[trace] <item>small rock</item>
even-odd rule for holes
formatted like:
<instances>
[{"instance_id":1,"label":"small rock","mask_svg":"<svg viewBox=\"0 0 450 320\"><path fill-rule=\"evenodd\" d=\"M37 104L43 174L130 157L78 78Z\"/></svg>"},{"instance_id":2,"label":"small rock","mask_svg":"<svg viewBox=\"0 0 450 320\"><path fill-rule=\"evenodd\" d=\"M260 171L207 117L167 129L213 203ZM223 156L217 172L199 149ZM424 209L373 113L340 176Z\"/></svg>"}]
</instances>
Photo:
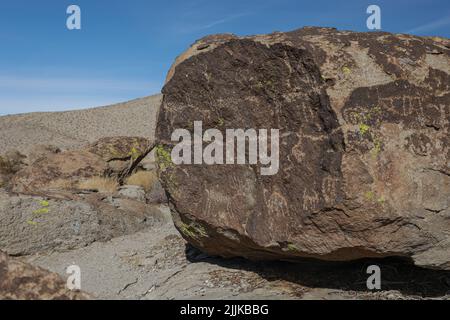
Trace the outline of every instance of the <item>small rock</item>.
<instances>
[{"instance_id":1,"label":"small rock","mask_svg":"<svg viewBox=\"0 0 450 320\"><path fill-rule=\"evenodd\" d=\"M167 203L167 197L165 191L161 185L159 181L157 181L152 188L151 191L146 194L147 202L150 203Z\"/></svg>"},{"instance_id":2,"label":"small rock","mask_svg":"<svg viewBox=\"0 0 450 320\"><path fill-rule=\"evenodd\" d=\"M153 150L140 162L139 166L145 170L150 171L154 170L158 167L156 167L155 155L155 151Z\"/></svg>"},{"instance_id":3,"label":"small rock","mask_svg":"<svg viewBox=\"0 0 450 320\"><path fill-rule=\"evenodd\" d=\"M144 202L146 201L146 197L145 190L140 186L130 185L126 185L121 187L120 186L118 193L119 195L127 198L134 199L139 201Z\"/></svg>"}]
</instances>

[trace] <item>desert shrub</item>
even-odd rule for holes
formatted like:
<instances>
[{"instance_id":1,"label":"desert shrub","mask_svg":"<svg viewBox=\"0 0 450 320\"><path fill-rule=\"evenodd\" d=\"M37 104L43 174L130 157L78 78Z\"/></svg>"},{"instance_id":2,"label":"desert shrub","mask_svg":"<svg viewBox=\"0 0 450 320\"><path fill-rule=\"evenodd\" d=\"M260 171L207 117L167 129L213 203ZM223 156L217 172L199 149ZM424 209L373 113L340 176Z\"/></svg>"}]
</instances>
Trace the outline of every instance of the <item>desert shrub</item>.
<instances>
[{"instance_id":1,"label":"desert shrub","mask_svg":"<svg viewBox=\"0 0 450 320\"><path fill-rule=\"evenodd\" d=\"M7 188L9 184L11 179L18 171L22 169L24 165L24 161L23 161L26 157L16 151L12 151L0 156L0 188Z\"/></svg>"},{"instance_id":2,"label":"desert shrub","mask_svg":"<svg viewBox=\"0 0 450 320\"><path fill-rule=\"evenodd\" d=\"M23 160L26 157L16 151L14 151L6 154L2 156L0 156L0 174L7 175L13 175L20 170L23 166L24 165Z\"/></svg>"},{"instance_id":3,"label":"desert shrub","mask_svg":"<svg viewBox=\"0 0 450 320\"><path fill-rule=\"evenodd\" d=\"M11 168L9 162L7 160L0 156L0 173L3 174L9 174L11 170Z\"/></svg>"},{"instance_id":4,"label":"desert shrub","mask_svg":"<svg viewBox=\"0 0 450 320\"><path fill-rule=\"evenodd\" d=\"M150 192L157 179L158 179L157 175L155 171L138 171L130 176L125 180L125 184L130 185L140 186L143 187L146 192Z\"/></svg>"},{"instance_id":5,"label":"desert shrub","mask_svg":"<svg viewBox=\"0 0 450 320\"><path fill-rule=\"evenodd\" d=\"M106 177L92 177L87 179L86 179L78 183L78 188L84 190L95 190L102 193L113 193L118 189L119 185L117 181L115 179Z\"/></svg>"}]
</instances>

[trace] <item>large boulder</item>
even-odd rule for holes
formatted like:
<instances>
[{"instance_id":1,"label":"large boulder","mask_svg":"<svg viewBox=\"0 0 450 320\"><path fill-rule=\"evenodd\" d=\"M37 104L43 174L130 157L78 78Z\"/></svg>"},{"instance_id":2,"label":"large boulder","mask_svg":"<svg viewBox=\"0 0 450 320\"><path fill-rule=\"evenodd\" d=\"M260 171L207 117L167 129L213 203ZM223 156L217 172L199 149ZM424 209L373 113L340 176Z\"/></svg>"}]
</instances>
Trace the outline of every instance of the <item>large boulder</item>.
<instances>
[{"instance_id":1,"label":"large boulder","mask_svg":"<svg viewBox=\"0 0 450 320\"><path fill-rule=\"evenodd\" d=\"M57 274L31 265L16 259L10 257L6 254L0 251L0 300L8 299L21 300L84 300L92 298L88 294L78 291L71 291L66 286L66 282Z\"/></svg>"},{"instance_id":2,"label":"large boulder","mask_svg":"<svg viewBox=\"0 0 450 320\"><path fill-rule=\"evenodd\" d=\"M189 242L210 254L227 257L240 256L252 259L273 259L294 260L305 257L333 260L347 260L368 257L402 256L412 259L417 266L450 270L450 138L449 131L450 109L450 40L441 38L426 38L377 32L371 33L346 32L328 28L305 28L290 32L240 38L232 35L209 36L198 41L178 58L168 75L157 127L158 157L161 181L168 195L176 227ZM176 142L170 140L174 129L185 128L192 134L194 121L202 121L204 131L210 128L219 129L225 137L225 129L280 129L279 171L274 175L261 175L262 165L174 165L169 156Z\"/></svg>"}]
</instances>

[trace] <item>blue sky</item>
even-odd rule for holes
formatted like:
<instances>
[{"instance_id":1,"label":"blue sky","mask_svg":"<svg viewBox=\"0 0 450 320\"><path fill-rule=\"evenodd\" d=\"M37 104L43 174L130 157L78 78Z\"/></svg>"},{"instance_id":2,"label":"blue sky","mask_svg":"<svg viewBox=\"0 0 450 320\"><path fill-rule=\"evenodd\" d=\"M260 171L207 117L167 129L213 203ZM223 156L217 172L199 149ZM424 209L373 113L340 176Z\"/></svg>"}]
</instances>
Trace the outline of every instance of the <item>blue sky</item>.
<instances>
[{"instance_id":1,"label":"blue sky","mask_svg":"<svg viewBox=\"0 0 450 320\"><path fill-rule=\"evenodd\" d=\"M160 91L167 71L175 58L197 39L207 34L229 32L242 35L292 30L304 26L327 26L356 31L366 31L366 8L371 4L380 5L383 31L442 36L450 38L450 0L347 1L327 0L302 1L298 0L191 0L167 0L163 1L135 0L41 0L37 1L21 0L1 0L0 8L0 114L74 109L104 105L149 95ZM71 30L66 29L67 7L76 3L81 9L82 30Z\"/></svg>"}]
</instances>

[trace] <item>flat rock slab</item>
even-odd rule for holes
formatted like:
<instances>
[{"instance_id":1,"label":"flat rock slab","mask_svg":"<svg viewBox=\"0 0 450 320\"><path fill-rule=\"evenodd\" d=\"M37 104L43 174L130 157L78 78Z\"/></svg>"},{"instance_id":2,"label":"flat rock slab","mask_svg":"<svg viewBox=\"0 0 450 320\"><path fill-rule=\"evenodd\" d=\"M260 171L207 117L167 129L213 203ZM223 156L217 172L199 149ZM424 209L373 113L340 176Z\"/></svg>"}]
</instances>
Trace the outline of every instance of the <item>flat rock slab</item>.
<instances>
[{"instance_id":1,"label":"flat rock slab","mask_svg":"<svg viewBox=\"0 0 450 320\"><path fill-rule=\"evenodd\" d=\"M168 195L176 227L191 244L210 254L228 257L293 260L305 257L342 261L368 257L402 256L412 259L416 265L440 269L450 269L450 207L450 139L449 130L450 108L450 40L441 38L426 38L385 33L354 33L325 28L306 28L290 32L239 38L233 35L210 36L198 41L178 58L168 75L157 127L161 180ZM187 129L192 135L194 121L203 121L203 130L218 129L225 135L225 129L280 129L280 169L274 176L261 176L261 165L174 165L167 157L176 143L170 140L175 129Z\"/></svg>"},{"instance_id":2,"label":"flat rock slab","mask_svg":"<svg viewBox=\"0 0 450 320\"><path fill-rule=\"evenodd\" d=\"M54 250L61 251L83 247L97 241L106 241L115 237L136 232L152 226L157 226L169 219L159 206L146 204L135 200L110 197L95 194L78 196L69 194L59 197L44 197L20 195L14 196L0 190L0 249L11 255L19 256Z\"/></svg>"}]
</instances>

